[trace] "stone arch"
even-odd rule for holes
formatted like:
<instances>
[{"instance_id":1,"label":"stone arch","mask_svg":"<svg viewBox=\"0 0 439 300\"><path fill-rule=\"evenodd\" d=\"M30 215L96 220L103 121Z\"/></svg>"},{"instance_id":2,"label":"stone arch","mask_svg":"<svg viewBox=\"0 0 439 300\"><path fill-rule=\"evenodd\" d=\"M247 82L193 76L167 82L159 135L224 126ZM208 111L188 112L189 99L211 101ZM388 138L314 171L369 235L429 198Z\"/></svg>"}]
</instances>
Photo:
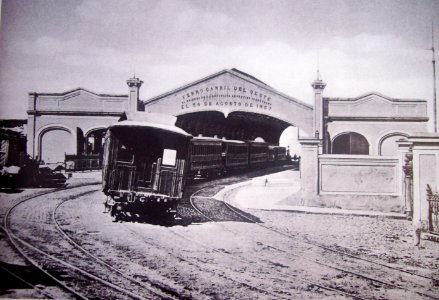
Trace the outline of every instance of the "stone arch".
<instances>
[{"instance_id":1,"label":"stone arch","mask_svg":"<svg viewBox=\"0 0 439 300\"><path fill-rule=\"evenodd\" d=\"M370 151L370 144L366 137L356 132L345 132L338 134L332 139L331 146L331 154L352 154L365 155L369 155Z\"/></svg>"},{"instance_id":2,"label":"stone arch","mask_svg":"<svg viewBox=\"0 0 439 300\"><path fill-rule=\"evenodd\" d=\"M88 136L91 132L98 130L106 130L108 127L108 125L98 125L90 127L85 130L84 131L84 136Z\"/></svg>"},{"instance_id":3,"label":"stone arch","mask_svg":"<svg viewBox=\"0 0 439 300\"><path fill-rule=\"evenodd\" d=\"M177 115L177 120L176 125L194 136L201 135L224 137L228 139L249 140L253 140L257 137L262 137L267 143L278 144L281 133L289 126L296 126L294 123L262 113L257 113L244 110L235 110L226 114L217 110L212 109L187 113Z\"/></svg>"},{"instance_id":4,"label":"stone arch","mask_svg":"<svg viewBox=\"0 0 439 300\"><path fill-rule=\"evenodd\" d=\"M103 144L105 133L107 129L107 126L101 125L97 126L94 126L90 128L89 128L85 131L83 143L84 143L83 151L85 155L101 155L103 150Z\"/></svg>"},{"instance_id":5,"label":"stone arch","mask_svg":"<svg viewBox=\"0 0 439 300\"><path fill-rule=\"evenodd\" d=\"M76 152L75 145L76 137L76 133L70 128L64 125L60 124L50 124L39 129L37 133L36 146L35 148L37 151L36 155L40 161L44 161L46 163L53 163L64 162L65 158L64 154L73 154ZM62 143L63 147L59 147Z\"/></svg>"},{"instance_id":6,"label":"stone arch","mask_svg":"<svg viewBox=\"0 0 439 300\"><path fill-rule=\"evenodd\" d=\"M398 148L396 143L395 142L400 139L406 139L409 135L408 133L400 131L393 131L385 134L380 138L378 144L377 143L378 148L378 152L377 150L378 155L385 156L396 156L397 154Z\"/></svg>"}]
</instances>

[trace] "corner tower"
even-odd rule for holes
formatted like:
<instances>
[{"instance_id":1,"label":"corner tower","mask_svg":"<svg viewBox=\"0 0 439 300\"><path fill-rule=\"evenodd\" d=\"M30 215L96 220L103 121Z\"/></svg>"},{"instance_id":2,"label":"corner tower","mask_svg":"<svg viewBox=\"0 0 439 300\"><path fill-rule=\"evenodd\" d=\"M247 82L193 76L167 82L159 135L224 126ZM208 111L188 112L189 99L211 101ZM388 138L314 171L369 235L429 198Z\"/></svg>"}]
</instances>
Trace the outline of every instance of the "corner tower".
<instances>
[{"instance_id":1,"label":"corner tower","mask_svg":"<svg viewBox=\"0 0 439 300\"><path fill-rule=\"evenodd\" d=\"M314 105L313 128L314 138L321 140L324 138L323 135L323 96L322 96L324 88L326 87L326 83L321 80L319 70L317 70L317 78L311 85L313 89L314 93Z\"/></svg>"},{"instance_id":2,"label":"corner tower","mask_svg":"<svg viewBox=\"0 0 439 300\"><path fill-rule=\"evenodd\" d=\"M129 88L129 93L128 98L129 102L129 108L128 108L130 112L134 112L138 111L139 99L139 92L140 88L143 83L139 78L134 77L127 80L127 84Z\"/></svg>"}]
</instances>

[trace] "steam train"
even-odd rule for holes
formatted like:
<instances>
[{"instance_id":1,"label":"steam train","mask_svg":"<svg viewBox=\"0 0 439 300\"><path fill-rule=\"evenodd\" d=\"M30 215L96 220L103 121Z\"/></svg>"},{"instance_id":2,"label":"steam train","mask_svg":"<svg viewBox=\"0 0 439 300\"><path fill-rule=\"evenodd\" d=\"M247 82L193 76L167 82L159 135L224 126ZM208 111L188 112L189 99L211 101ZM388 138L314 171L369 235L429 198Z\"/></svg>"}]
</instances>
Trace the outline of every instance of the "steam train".
<instances>
[{"instance_id":1,"label":"steam train","mask_svg":"<svg viewBox=\"0 0 439 300\"><path fill-rule=\"evenodd\" d=\"M261 167L281 163L286 160L286 148L270 145L263 142L228 140L211 137L194 137L183 130L174 126L172 121L167 123L160 119L160 123L148 121L137 121L132 117L109 126L105 137L103 163L103 191L107 196L106 206L110 209L112 215L117 217L139 215L164 215L175 211L178 202L182 197L185 184L196 177L208 177L226 173L232 170L243 168Z\"/></svg>"}]
</instances>

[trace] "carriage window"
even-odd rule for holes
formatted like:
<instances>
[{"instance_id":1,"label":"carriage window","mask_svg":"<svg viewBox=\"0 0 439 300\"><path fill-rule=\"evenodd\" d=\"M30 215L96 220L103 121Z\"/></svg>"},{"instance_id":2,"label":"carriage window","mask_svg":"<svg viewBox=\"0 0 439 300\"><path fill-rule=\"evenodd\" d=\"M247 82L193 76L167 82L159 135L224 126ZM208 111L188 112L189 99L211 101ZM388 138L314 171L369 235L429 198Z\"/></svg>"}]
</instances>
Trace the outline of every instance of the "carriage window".
<instances>
[{"instance_id":1,"label":"carriage window","mask_svg":"<svg viewBox=\"0 0 439 300\"><path fill-rule=\"evenodd\" d=\"M120 144L119 147L118 153L117 160L120 161L132 162L133 158L133 149L123 144Z\"/></svg>"},{"instance_id":2,"label":"carriage window","mask_svg":"<svg viewBox=\"0 0 439 300\"><path fill-rule=\"evenodd\" d=\"M175 166L176 160L176 150L168 149L164 149L163 152L163 157L162 164L165 165Z\"/></svg>"}]
</instances>

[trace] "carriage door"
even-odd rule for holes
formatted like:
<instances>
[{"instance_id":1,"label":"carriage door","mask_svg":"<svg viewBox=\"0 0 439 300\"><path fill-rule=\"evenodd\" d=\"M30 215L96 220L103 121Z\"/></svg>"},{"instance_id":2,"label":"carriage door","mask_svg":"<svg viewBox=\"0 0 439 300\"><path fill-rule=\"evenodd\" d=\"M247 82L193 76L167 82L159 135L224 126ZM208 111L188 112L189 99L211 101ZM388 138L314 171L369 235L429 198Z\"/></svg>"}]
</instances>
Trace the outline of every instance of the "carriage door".
<instances>
[{"instance_id":1,"label":"carriage door","mask_svg":"<svg viewBox=\"0 0 439 300\"><path fill-rule=\"evenodd\" d=\"M180 197L182 196L184 168L185 164L185 160L181 159L177 159L177 151L172 149L164 149L162 158L158 159L156 176L154 182L153 188L156 192L172 197Z\"/></svg>"}]
</instances>

